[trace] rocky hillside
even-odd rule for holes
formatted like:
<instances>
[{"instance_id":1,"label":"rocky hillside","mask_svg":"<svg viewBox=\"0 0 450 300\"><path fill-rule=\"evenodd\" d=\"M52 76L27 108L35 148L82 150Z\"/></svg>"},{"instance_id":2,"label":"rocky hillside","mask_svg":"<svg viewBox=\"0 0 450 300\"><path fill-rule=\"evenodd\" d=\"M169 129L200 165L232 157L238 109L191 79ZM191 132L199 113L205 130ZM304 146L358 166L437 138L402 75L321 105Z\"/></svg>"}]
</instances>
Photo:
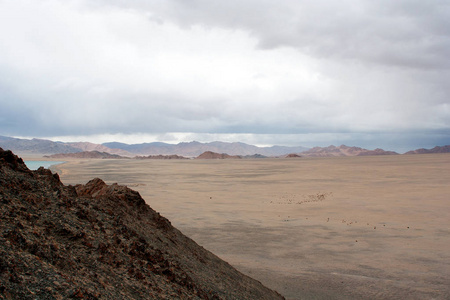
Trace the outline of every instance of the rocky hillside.
<instances>
[{"instance_id":1,"label":"rocky hillside","mask_svg":"<svg viewBox=\"0 0 450 300\"><path fill-rule=\"evenodd\" d=\"M239 156L232 156L225 153L217 153L210 151L206 151L198 156L197 159L240 159L243 157Z\"/></svg>"},{"instance_id":2,"label":"rocky hillside","mask_svg":"<svg viewBox=\"0 0 450 300\"><path fill-rule=\"evenodd\" d=\"M105 184L101 179L95 179L84 185L66 186L61 183L58 176L43 168L33 171L28 170L22 160L10 151L0 149L0 298L5 299L235 299L283 299L280 295L241 273L179 232L170 222L148 206L138 193L124 186Z\"/></svg>"},{"instance_id":3,"label":"rocky hillside","mask_svg":"<svg viewBox=\"0 0 450 300\"><path fill-rule=\"evenodd\" d=\"M50 155L44 157L59 159L72 158L93 159L122 159L127 158L129 157L124 157L116 154L112 154L104 152L94 151L82 151L84 152L70 153L61 153Z\"/></svg>"},{"instance_id":4,"label":"rocky hillside","mask_svg":"<svg viewBox=\"0 0 450 300\"><path fill-rule=\"evenodd\" d=\"M409 151L404 154L423 154L442 153L450 153L450 145L445 145L447 146L437 146L431 149L425 149L423 148L410 151Z\"/></svg>"},{"instance_id":5,"label":"rocky hillside","mask_svg":"<svg viewBox=\"0 0 450 300\"><path fill-rule=\"evenodd\" d=\"M301 156L314 157L342 156L357 156L380 155L397 155L398 153L391 151L387 151L380 149L370 150L358 147L351 147L344 145L337 147L332 145L327 147L315 147L307 151L301 152Z\"/></svg>"}]
</instances>

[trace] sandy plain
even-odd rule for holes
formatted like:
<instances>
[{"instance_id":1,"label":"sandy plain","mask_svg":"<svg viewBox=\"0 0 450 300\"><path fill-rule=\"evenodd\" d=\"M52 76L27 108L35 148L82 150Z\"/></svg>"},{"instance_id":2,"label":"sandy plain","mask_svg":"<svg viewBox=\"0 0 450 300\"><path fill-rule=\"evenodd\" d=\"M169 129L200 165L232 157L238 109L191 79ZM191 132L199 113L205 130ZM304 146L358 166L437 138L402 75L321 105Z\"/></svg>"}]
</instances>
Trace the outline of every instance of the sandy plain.
<instances>
[{"instance_id":1,"label":"sandy plain","mask_svg":"<svg viewBox=\"0 0 450 300\"><path fill-rule=\"evenodd\" d=\"M169 219L181 231L244 273L256 279L290 299L450 299L450 154L445 154L420 155L283 159L214 160L72 160L52 168L57 171L65 184L84 183L95 177L103 178L108 184L116 182L137 190L151 207Z\"/></svg>"}]
</instances>

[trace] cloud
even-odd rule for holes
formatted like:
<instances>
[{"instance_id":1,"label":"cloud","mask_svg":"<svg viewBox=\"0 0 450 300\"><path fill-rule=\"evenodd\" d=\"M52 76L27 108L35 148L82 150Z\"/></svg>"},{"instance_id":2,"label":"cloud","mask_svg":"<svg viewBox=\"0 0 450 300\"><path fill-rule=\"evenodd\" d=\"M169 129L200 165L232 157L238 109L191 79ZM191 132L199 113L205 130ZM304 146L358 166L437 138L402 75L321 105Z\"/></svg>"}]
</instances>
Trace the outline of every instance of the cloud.
<instances>
[{"instance_id":1,"label":"cloud","mask_svg":"<svg viewBox=\"0 0 450 300\"><path fill-rule=\"evenodd\" d=\"M450 46L450 5L447 1L429 2L404 0L400 1L360 1L350 0L337 2L328 0L310 1L285 1L275 4L271 1L208 1L204 0L182 1L126 1L96 1L105 5L114 5L130 9L143 9L152 14L155 20L169 20L183 27L199 25L208 27L245 30L257 38L260 47L269 49L286 46L295 48L312 56L327 57L335 57L369 62L391 66L395 65L414 68L450 68L447 56Z\"/></svg>"},{"instance_id":2,"label":"cloud","mask_svg":"<svg viewBox=\"0 0 450 300\"><path fill-rule=\"evenodd\" d=\"M38 136L80 136L106 134L139 134L160 137L166 133L174 132L212 137L217 134L250 138L245 134L252 134L267 145L269 139L288 142L288 138L315 136L322 139L333 135L349 141L348 134L362 141L364 136L388 136L392 133L413 135L418 132L427 132L447 142L450 125L449 97L450 89L446 79L450 77L450 5L445 1L432 2L414 1L284 1L276 4L272 1L160 1L150 0L122 1L45 0L39 3L30 0L0 1L0 106L0 127L3 135Z\"/></svg>"}]
</instances>

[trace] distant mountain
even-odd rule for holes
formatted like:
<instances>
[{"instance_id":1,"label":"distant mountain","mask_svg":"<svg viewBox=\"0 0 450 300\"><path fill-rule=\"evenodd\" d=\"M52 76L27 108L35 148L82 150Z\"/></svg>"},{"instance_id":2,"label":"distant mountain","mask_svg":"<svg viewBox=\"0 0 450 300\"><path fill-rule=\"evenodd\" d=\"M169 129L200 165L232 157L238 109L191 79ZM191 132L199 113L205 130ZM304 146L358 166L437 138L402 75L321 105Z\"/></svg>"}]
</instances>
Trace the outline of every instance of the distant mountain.
<instances>
[{"instance_id":1,"label":"distant mountain","mask_svg":"<svg viewBox=\"0 0 450 300\"><path fill-rule=\"evenodd\" d=\"M99 144L96 144L88 142L71 142L66 144L69 145L82 151L94 151L103 152L111 154L116 154L122 156L134 156L133 154L125 150L111 147L107 147L103 145Z\"/></svg>"},{"instance_id":2,"label":"distant mountain","mask_svg":"<svg viewBox=\"0 0 450 300\"><path fill-rule=\"evenodd\" d=\"M450 145L445 145L447 146L437 146L431 149L426 149L422 148L406 152L405 154L422 154L441 153L450 153Z\"/></svg>"},{"instance_id":3,"label":"distant mountain","mask_svg":"<svg viewBox=\"0 0 450 300\"><path fill-rule=\"evenodd\" d=\"M102 145L107 147L111 149L119 149L124 150L135 155L157 155L161 154L163 155L174 154L178 154L169 151L174 145L166 143L158 142L147 143L135 144L128 144L117 142L110 142L108 143L103 143Z\"/></svg>"},{"instance_id":4,"label":"distant mountain","mask_svg":"<svg viewBox=\"0 0 450 300\"><path fill-rule=\"evenodd\" d=\"M35 154L46 155L70 153L76 153L86 151L95 151L128 157L141 156L156 156L160 155L164 156L177 155L187 157L196 157L205 152L210 151L216 153L226 153L231 156L238 155L244 158L282 157L291 154L295 154L306 157L349 156L380 155L396 155L398 153L381 149L370 150L358 147L351 147L343 145L337 147L333 145L326 147L320 147L308 148L300 146L296 147L278 146L264 147L260 147L239 142L222 142L218 141L207 143L203 143L195 141L191 142L184 142L177 144L171 144L159 142L136 144L129 144L114 142L99 144L84 142L74 142L68 143L58 142L42 139L22 139L3 136L0 136L0 147L11 150L17 153L26 154ZM405 154L448 153L450 145L446 146L438 146L431 149L419 149L407 152Z\"/></svg>"},{"instance_id":5,"label":"distant mountain","mask_svg":"<svg viewBox=\"0 0 450 300\"><path fill-rule=\"evenodd\" d=\"M183 142L178 144L154 143L132 144L132 145L114 142L101 144L105 147L121 149L137 155L170 155L175 154L190 157L196 157L202 153L208 151L219 153L226 153L230 155L240 155L242 156L258 154L264 156L277 156L295 152L299 152L307 150L309 148L298 146L300 147L271 146L273 147L259 147L239 142L230 143L224 142L218 142L202 143L195 141L191 142Z\"/></svg>"},{"instance_id":6,"label":"distant mountain","mask_svg":"<svg viewBox=\"0 0 450 300\"><path fill-rule=\"evenodd\" d=\"M398 155L398 153L391 151L386 151L382 149L376 148L378 149L372 150L365 149L358 147L351 147L344 145L338 147L331 145L327 147L315 147L309 150L301 152L300 155L310 157L318 157L341 156L358 156L381 155Z\"/></svg>"},{"instance_id":7,"label":"distant mountain","mask_svg":"<svg viewBox=\"0 0 450 300\"><path fill-rule=\"evenodd\" d=\"M177 144L171 144L159 142L136 144L127 144L116 142L97 144L86 142L74 142L68 143L58 142L42 139L23 139L0 136L0 147L20 153L45 154L46 155L66 153L74 153L86 151L97 151L131 157L138 155L144 156L153 155L178 155L188 157L196 157L206 151L210 151L218 153L227 153L231 155L252 156L250 155L271 156L278 156L290 153L303 151L309 149L305 147L287 147L283 146L259 147L238 142L231 143L223 142L200 143L195 141L191 142L184 142Z\"/></svg>"},{"instance_id":8,"label":"distant mountain","mask_svg":"<svg viewBox=\"0 0 450 300\"><path fill-rule=\"evenodd\" d=\"M243 157L236 155L232 156L225 153L217 153L209 151L206 151L198 156L197 159L240 159Z\"/></svg>"},{"instance_id":9,"label":"distant mountain","mask_svg":"<svg viewBox=\"0 0 450 300\"><path fill-rule=\"evenodd\" d=\"M0 137L0 147L19 153L44 154L67 153L72 153L81 152L81 150L68 144L41 139L23 139L1 136Z\"/></svg>"},{"instance_id":10,"label":"distant mountain","mask_svg":"<svg viewBox=\"0 0 450 300\"><path fill-rule=\"evenodd\" d=\"M45 157L61 159L68 158L74 158L93 159L123 159L128 158L130 157L126 157L120 156L116 154L112 154L104 152L94 151L82 151L84 152L70 153L62 153L50 155Z\"/></svg>"}]
</instances>

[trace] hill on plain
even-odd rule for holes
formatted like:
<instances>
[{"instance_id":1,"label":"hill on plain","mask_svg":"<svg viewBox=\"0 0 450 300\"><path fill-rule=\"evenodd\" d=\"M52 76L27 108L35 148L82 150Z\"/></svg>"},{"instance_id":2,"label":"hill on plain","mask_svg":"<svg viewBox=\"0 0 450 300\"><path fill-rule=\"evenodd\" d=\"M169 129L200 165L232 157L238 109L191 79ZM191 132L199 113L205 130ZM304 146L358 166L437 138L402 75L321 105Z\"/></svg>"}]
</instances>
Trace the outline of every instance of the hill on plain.
<instances>
[{"instance_id":1,"label":"hill on plain","mask_svg":"<svg viewBox=\"0 0 450 300\"><path fill-rule=\"evenodd\" d=\"M233 156L229 155L225 153L217 153L210 151L205 151L205 152L201 154L196 158L199 159L240 159L243 157L237 155Z\"/></svg>"},{"instance_id":2,"label":"hill on plain","mask_svg":"<svg viewBox=\"0 0 450 300\"><path fill-rule=\"evenodd\" d=\"M309 149L301 146L295 147L276 146L268 147L260 147L238 142L231 143L225 142L200 143L195 141L191 142L184 142L176 144L172 144L157 142L137 144L128 144L113 142L101 144L97 144L85 142L73 142L69 143L57 142L41 139L23 139L0 136L0 147L19 153L28 154L40 154L47 155L65 153L73 153L87 151L96 151L130 157L138 156L161 155L178 155L188 157L196 157L206 151L210 151L218 153L226 153L230 155L235 155L250 156L254 155L271 156L277 156L295 152L299 152Z\"/></svg>"}]
</instances>

